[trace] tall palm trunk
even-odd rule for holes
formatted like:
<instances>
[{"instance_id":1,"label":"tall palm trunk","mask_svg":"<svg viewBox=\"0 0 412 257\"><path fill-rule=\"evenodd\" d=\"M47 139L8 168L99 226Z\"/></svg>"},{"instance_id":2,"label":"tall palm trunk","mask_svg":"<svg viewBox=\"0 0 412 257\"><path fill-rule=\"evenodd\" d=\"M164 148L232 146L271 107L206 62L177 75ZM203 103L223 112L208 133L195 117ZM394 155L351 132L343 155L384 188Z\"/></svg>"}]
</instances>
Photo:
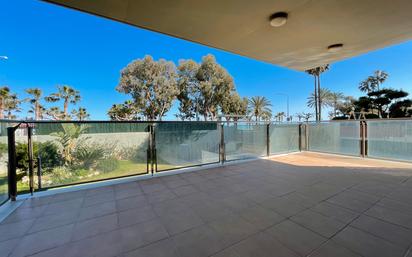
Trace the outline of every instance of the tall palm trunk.
<instances>
[{"instance_id":1,"label":"tall palm trunk","mask_svg":"<svg viewBox=\"0 0 412 257\"><path fill-rule=\"evenodd\" d=\"M321 93L320 76L321 75L317 75L318 96L318 121L321 121L321 110L322 104Z\"/></svg>"},{"instance_id":2,"label":"tall palm trunk","mask_svg":"<svg viewBox=\"0 0 412 257\"><path fill-rule=\"evenodd\" d=\"M67 97L64 101L64 118L66 119L68 115L68 103L69 99Z\"/></svg>"},{"instance_id":3,"label":"tall palm trunk","mask_svg":"<svg viewBox=\"0 0 412 257\"><path fill-rule=\"evenodd\" d=\"M40 118L40 106L38 102L36 102L35 107L35 120L39 120Z\"/></svg>"},{"instance_id":4,"label":"tall palm trunk","mask_svg":"<svg viewBox=\"0 0 412 257\"><path fill-rule=\"evenodd\" d=\"M315 74L314 79L315 83L314 86L314 90L315 106L315 116L317 122L318 120L318 101L317 86L317 77Z\"/></svg>"}]
</instances>

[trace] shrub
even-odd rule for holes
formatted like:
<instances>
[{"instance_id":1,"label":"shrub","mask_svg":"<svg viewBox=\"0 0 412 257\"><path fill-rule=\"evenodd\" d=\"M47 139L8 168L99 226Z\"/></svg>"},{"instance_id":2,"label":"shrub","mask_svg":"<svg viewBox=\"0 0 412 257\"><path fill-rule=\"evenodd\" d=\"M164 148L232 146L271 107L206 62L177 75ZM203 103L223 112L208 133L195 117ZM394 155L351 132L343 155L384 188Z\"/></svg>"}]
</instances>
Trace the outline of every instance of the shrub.
<instances>
[{"instance_id":1,"label":"shrub","mask_svg":"<svg viewBox=\"0 0 412 257\"><path fill-rule=\"evenodd\" d=\"M97 165L96 169L101 171L104 172L104 173L113 171L119 168L120 164L118 160L113 158L108 158L110 159L106 159L100 160L97 164Z\"/></svg>"},{"instance_id":2,"label":"shrub","mask_svg":"<svg viewBox=\"0 0 412 257\"><path fill-rule=\"evenodd\" d=\"M78 146L73 153L74 165L80 167L80 168L89 169L94 168L98 160L103 158L105 154L105 151L101 146L97 145L94 145L90 146Z\"/></svg>"},{"instance_id":3,"label":"shrub","mask_svg":"<svg viewBox=\"0 0 412 257\"><path fill-rule=\"evenodd\" d=\"M37 142L33 143L33 148L34 168L37 168L37 158L41 158L41 164L42 172L46 173L50 172L53 168L61 165L63 161L62 157L59 153L58 148L52 141L48 141L43 143ZM27 143L16 143L16 152L17 168L23 170L28 170L29 163L28 152L28 147Z\"/></svg>"},{"instance_id":4,"label":"shrub","mask_svg":"<svg viewBox=\"0 0 412 257\"><path fill-rule=\"evenodd\" d=\"M0 158L8 152L8 145L5 143L0 143Z\"/></svg>"},{"instance_id":5,"label":"shrub","mask_svg":"<svg viewBox=\"0 0 412 257\"><path fill-rule=\"evenodd\" d=\"M51 141L46 141L48 142L34 144L38 146L36 148L37 152L36 151L34 155L35 161L35 167L37 167L37 158L38 156L41 160L41 166L43 173L49 173L55 167L62 165L63 161L63 159L59 153L58 146Z\"/></svg>"}]
</instances>

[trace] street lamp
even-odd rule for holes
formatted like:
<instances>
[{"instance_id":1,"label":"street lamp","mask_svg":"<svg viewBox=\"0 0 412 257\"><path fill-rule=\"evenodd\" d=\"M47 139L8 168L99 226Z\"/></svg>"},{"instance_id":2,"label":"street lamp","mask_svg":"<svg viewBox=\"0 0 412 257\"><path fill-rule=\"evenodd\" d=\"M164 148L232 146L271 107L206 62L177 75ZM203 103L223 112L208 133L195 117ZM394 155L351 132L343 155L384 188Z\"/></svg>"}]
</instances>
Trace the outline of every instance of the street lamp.
<instances>
[{"instance_id":1,"label":"street lamp","mask_svg":"<svg viewBox=\"0 0 412 257\"><path fill-rule=\"evenodd\" d=\"M286 97L287 103L287 121L291 120L290 119L289 110L289 95L288 95L284 93L275 93L275 95L281 95Z\"/></svg>"},{"instance_id":2,"label":"street lamp","mask_svg":"<svg viewBox=\"0 0 412 257\"><path fill-rule=\"evenodd\" d=\"M0 59L8 60L8 56L0 56Z\"/></svg>"}]
</instances>

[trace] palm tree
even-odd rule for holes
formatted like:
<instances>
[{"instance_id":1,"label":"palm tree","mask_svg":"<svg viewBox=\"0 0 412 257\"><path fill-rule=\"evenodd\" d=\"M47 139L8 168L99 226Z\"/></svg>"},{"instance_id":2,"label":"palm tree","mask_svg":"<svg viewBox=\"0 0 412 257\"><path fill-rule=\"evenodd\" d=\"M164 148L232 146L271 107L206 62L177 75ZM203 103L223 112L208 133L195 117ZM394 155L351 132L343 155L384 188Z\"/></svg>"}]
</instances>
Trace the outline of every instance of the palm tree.
<instances>
[{"instance_id":1,"label":"palm tree","mask_svg":"<svg viewBox=\"0 0 412 257\"><path fill-rule=\"evenodd\" d=\"M271 117L271 109L270 107L272 106L270 102L266 97L262 96L255 96L250 99L249 100L249 104L250 112L253 117L255 117L255 120L258 121L263 115L267 116L269 113Z\"/></svg>"},{"instance_id":2,"label":"palm tree","mask_svg":"<svg viewBox=\"0 0 412 257\"><path fill-rule=\"evenodd\" d=\"M36 120L41 120L43 115L42 115L44 108L41 104L41 100L42 96L43 93L41 89L37 88L30 88L25 90L27 94L28 94L32 97L25 100L31 104L32 104L32 108L34 113L34 119Z\"/></svg>"},{"instance_id":3,"label":"palm tree","mask_svg":"<svg viewBox=\"0 0 412 257\"><path fill-rule=\"evenodd\" d=\"M307 70L306 72L311 75L314 76L315 80L315 91L314 89L315 107L316 117L317 121L321 121L321 111L323 104L322 105L321 90L320 75L330 69L329 63L325 65L321 66L311 69Z\"/></svg>"},{"instance_id":4,"label":"palm tree","mask_svg":"<svg viewBox=\"0 0 412 257\"><path fill-rule=\"evenodd\" d=\"M72 115L76 117L78 121L79 120L80 121L88 119L90 116L89 112L88 114L86 108L79 107L78 110L74 110L72 111Z\"/></svg>"},{"instance_id":5,"label":"palm tree","mask_svg":"<svg viewBox=\"0 0 412 257\"><path fill-rule=\"evenodd\" d=\"M64 100L63 113L63 118L65 119L69 118L68 111L69 103L75 104L80 101L81 97L79 91L78 91L67 85L61 85L63 86L58 86L58 92L54 93L44 99L49 102L56 102L60 100Z\"/></svg>"},{"instance_id":6,"label":"palm tree","mask_svg":"<svg viewBox=\"0 0 412 257\"><path fill-rule=\"evenodd\" d=\"M306 122L310 121L308 120L314 115L311 113L305 113L303 112L302 114Z\"/></svg>"},{"instance_id":7,"label":"palm tree","mask_svg":"<svg viewBox=\"0 0 412 257\"><path fill-rule=\"evenodd\" d=\"M358 87L360 91L368 93L372 91L373 91L374 85L372 79L371 81L371 77L368 77L368 78L360 82Z\"/></svg>"},{"instance_id":8,"label":"palm tree","mask_svg":"<svg viewBox=\"0 0 412 257\"><path fill-rule=\"evenodd\" d=\"M63 131L54 132L49 135L56 137L56 141L59 145L61 149L61 153L63 158L66 165L71 165L74 159L73 154L75 150L79 140L80 136L86 132L89 126L83 124L79 125L70 123L61 124ZM89 138L86 138L81 139L84 141Z\"/></svg>"},{"instance_id":9,"label":"palm tree","mask_svg":"<svg viewBox=\"0 0 412 257\"><path fill-rule=\"evenodd\" d=\"M344 99L344 94L340 92L331 92L329 96L329 103L330 105L333 109L333 114L335 118L337 116L337 112L342 100Z\"/></svg>"},{"instance_id":10,"label":"palm tree","mask_svg":"<svg viewBox=\"0 0 412 257\"><path fill-rule=\"evenodd\" d=\"M318 118L318 111L319 113L318 106L318 100L317 83L317 75L318 77L317 69L315 68L307 70L306 71L306 72L314 77L314 94L313 92L314 99L313 104L311 108L314 107L315 107L315 111L316 121Z\"/></svg>"},{"instance_id":11,"label":"palm tree","mask_svg":"<svg viewBox=\"0 0 412 257\"><path fill-rule=\"evenodd\" d=\"M16 94L11 94L13 95L9 95L4 101L4 110L6 114L6 118L9 119L14 119L17 117L11 113L16 112L20 112L21 110L21 108L19 107L21 103L21 100L19 100Z\"/></svg>"},{"instance_id":12,"label":"palm tree","mask_svg":"<svg viewBox=\"0 0 412 257\"><path fill-rule=\"evenodd\" d=\"M300 113L297 113L296 116L297 117L299 122L301 122L301 121L304 117L304 115Z\"/></svg>"},{"instance_id":13,"label":"palm tree","mask_svg":"<svg viewBox=\"0 0 412 257\"><path fill-rule=\"evenodd\" d=\"M10 90L9 87L5 86L1 87L0 88L0 119L4 119L4 115L5 103L6 99L8 98L10 94Z\"/></svg>"},{"instance_id":14,"label":"palm tree","mask_svg":"<svg viewBox=\"0 0 412 257\"><path fill-rule=\"evenodd\" d=\"M319 99L318 103L320 102L322 106L322 107L326 107L330 106L330 100L331 92L329 89L325 88L324 88L320 90ZM312 107L316 106L316 100L315 95L313 92L307 99L307 106L310 108L314 108ZM320 105L319 107L321 107Z\"/></svg>"},{"instance_id":15,"label":"palm tree","mask_svg":"<svg viewBox=\"0 0 412 257\"><path fill-rule=\"evenodd\" d=\"M264 111L266 112L263 112L261 116L262 120L266 121L270 121L271 119L272 113L268 111Z\"/></svg>"},{"instance_id":16,"label":"palm tree","mask_svg":"<svg viewBox=\"0 0 412 257\"><path fill-rule=\"evenodd\" d=\"M284 112L280 112L275 115L275 119L279 122L282 122L284 117L285 117L285 113Z\"/></svg>"},{"instance_id":17,"label":"palm tree","mask_svg":"<svg viewBox=\"0 0 412 257\"><path fill-rule=\"evenodd\" d=\"M380 70L376 70L374 73L374 80L376 84L378 92L380 89L380 85L386 81L389 75L384 71Z\"/></svg>"}]
</instances>

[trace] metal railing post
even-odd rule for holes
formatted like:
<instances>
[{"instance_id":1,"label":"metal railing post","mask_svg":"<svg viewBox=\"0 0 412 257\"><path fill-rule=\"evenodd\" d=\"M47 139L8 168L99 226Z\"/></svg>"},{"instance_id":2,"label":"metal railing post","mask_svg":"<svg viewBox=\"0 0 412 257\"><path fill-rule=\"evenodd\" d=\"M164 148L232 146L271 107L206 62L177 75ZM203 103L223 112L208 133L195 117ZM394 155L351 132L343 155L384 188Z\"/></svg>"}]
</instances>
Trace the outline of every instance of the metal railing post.
<instances>
[{"instance_id":1,"label":"metal railing post","mask_svg":"<svg viewBox=\"0 0 412 257\"><path fill-rule=\"evenodd\" d=\"M16 201L17 193L17 176L16 172L17 166L16 154L15 137L15 132L16 128L14 127L8 127L7 129L8 141L8 186L9 196L12 201Z\"/></svg>"},{"instance_id":2,"label":"metal railing post","mask_svg":"<svg viewBox=\"0 0 412 257\"><path fill-rule=\"evenodd\" d=\"M367 155L367 125L366 121L360 121L360 156L362 157L366 157Z\"/></svg>"},{"instance_id":3,"label":"metal railing post","mask_svg":"<svg viewBox=\"0 0 412 257\"><path fill-rule=\"evenodd\" d=\"M42 176L41 172L42 174L41 167L42 163L41 158L39 155L37 158L37 169L38 185L38 189L41 189L42 187Z\"/></svg>"},{"instance_id":4,"label":"metal railing post","mask_svg":"<svg viewBox=\"0 0 412 257\"><path fill-rule=\"evenodd\" d=\"M299 143L298 147L299 151L302 151L302 128L303 124L300 123L298 126L298 138L299 142L298 140Z\"/></svg>"},{"instance_id":5,"label":"metal railing post","mask_svg":"<svg viewBox=\"0 0 412 257\"><path fill-rule=\"evenodd\" d=\"M308 123L306 123L305 126L305 149L306 151L310 151L310 144L309 131L310 127Z\"/></svg>"},{"instance_id":6,"label":"metal railing post","mask_svg":"<svg viewBox=\"0 0 412 257\"><path fill-rule=\"evenodd\" d=\"M33 151L32 134L33 128L29 125L27 126L28 136L28 156L29 180L29 184L30 192L33 196L34 188L34 179L33 160Z\"/></svg>"},{"instance_id":7,"label":"metal railing post","mask_svg":"<svg viewBox=\"0 0 412 257\"><path fill-rule=\"evenodd\" d=\"M268 123L267 125L266 136L267 152L267 156L270 156L270 125L272 124Z\"/></svg>"},{"instance_id":8,"label":"metal railing post","mask_svg":"<svg viewBox=\"0 0 412 257\"><path fill-rule=\"evenodd\" d=\"M220 124L220 137L219 152L219 156L221 164L225 164L224 163L226 159L225 152L225 148L224 131L224 125L222 124Z\"/></svg>"},{"instance_id":9,"label":"metal railing post","mask_svg":"<svg viewBox=\"0 0 412 257\"><path fill-rule=\"evenodd\" d=\"M155 172L156 171L157 173L157 161L155 145L155 131L154 126L155 125L151 124L149 126L148 124L149 139L147 153L147 173L150 173L152 176Z\"/></svg>"},{"instance_id":10,"label":"metal railing post","mask_svg":"<svg viewBox=\"0 0 412 257\"><path fill-rule=\"evenodd\" d=\"M156 172L156 174L158 170L157 161L157 157L156 140L156 132L155 128L156 124L153 124L152 129L152 158L152 174Z\"/></svg>"}]
</instances>

